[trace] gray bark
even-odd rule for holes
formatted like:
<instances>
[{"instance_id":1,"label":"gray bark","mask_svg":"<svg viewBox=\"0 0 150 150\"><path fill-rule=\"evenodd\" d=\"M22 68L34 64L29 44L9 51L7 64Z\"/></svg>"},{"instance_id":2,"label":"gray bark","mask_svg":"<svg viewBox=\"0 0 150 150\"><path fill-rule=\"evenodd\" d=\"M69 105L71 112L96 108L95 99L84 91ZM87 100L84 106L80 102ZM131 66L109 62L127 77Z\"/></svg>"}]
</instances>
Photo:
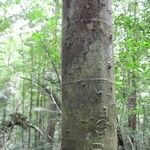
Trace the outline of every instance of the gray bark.
<instances>
[{"instance_id":1,"label":"gray bark","mask_svg":"<svg viewBox=\"0 0 150 150\"><path fill-rule=\"evenodd\" d=\"M112 15L111 0L63 0L63 28L62 33L63 37L62 44L62 137L61 150L117 150L116 122L114 89L113 67L112 36Z\"/></svg>"}]
</instances>

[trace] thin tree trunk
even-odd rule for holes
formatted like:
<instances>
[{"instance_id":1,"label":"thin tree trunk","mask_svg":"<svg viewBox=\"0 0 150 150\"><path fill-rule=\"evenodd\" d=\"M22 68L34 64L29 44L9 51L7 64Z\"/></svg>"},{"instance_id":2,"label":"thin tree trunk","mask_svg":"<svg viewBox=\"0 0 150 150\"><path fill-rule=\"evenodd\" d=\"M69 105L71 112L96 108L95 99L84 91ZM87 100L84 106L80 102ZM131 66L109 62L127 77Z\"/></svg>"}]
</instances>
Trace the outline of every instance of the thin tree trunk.
<instances>
[{"instance_id":1,"label":"thin tree trunk","mask_svg":"<svg viewBox=\"0 0 150 150\"><path fill-rule=\"evenodd\" d=\"M40 88L38 85L37 89L37 93L36 102L36 107L38 108L39 107L40 93ZM35 147L39 146L38 145L39 140L38 137L39 132L38 134L36 130L35 132ZM38 124L39 120L39 114L40 113L36 112L36 124ZM38 75L38 81L40 84L40 77L41 77L39 72ZM39 69L40 71L40 66Z\"/></svg>"},{"instance_id":2,"label":"thin tree trunk","mask_svg":"<svg viewBox=\"0 0 150 150\"><path fill-rule=\"evenodd\" d=\"M116 121L115 106L114 95L113 61L112 58L113 57L112 46L112 20L111 16L112 12L111 5L111 0L107 1L99 0L63 0L63 30L62 53L62 140L61 149L65 150L117 150Z\"/></svg>"},{"instance_id":3,"label":"thin tree trunk","mask_svg":"<svg viewBox=\"0 0 150 150\"><path fill-rule=\"evenodd\" d=\"M32 109L33 105L32 107L33 103L33 53L31 48L31 71L30 76L31 80L30 85L30 98L29 111L29 121L31 121L32 117ZM31 130L29 127L28 134L28 149L30 149L31 145Z\"/></svg>"},{"instance_id":4,"label":"thin tree trunk","mask_svg":"<svg viewBox=\"0 0 150 150\"><path fill-rule=\"evenodd\" d=\"M24 107L25 109L25 89L26 91L25 86L25 81L23 78L22 83L22 89L21 93L22 97L22 112L23 116L25 112ZM22 129L21 137L22 139L22 148L25 148L25 136L24 129ZM25 75L25 65L24 67L25 61L24 55L22 52L21 56L22 54L22 59L23 71L23 75Z\"/></svg>"},{"instance_id":5,"label":"thin tree trunk","mask_svg":"<svg viewBox=\"0 0 150 150\"><path fill-rule=\"evenodd\" d=\"M135 82L136 78L134 74L132 76L132 89L131 89L132 91L131 96L129 100L128 106L130 114L129 113L128 120L128 126L131 131L131 133L130 138L132 143L135 147L136 150L135 134L137 121L136 117L136 113L134 112L136 108L136 80Z\"/></svg>"},{"instance_id":6,"label":"thin tree trunk","mask_svg":"<svg viewBox=\"0 0 150 150\"><path fill-rule=\"evenodd\" d=\"M25 80L23 78L22 89L22 113L24 116L24 110L25 96ZM22 137L21 136L22 140L22 148L26 147L25 146L25 144L24 140L25 142L24 129L22 129L22 135L21 133ZM23 69L24 71L24 68Z\"/></svg>"}]
</instances>

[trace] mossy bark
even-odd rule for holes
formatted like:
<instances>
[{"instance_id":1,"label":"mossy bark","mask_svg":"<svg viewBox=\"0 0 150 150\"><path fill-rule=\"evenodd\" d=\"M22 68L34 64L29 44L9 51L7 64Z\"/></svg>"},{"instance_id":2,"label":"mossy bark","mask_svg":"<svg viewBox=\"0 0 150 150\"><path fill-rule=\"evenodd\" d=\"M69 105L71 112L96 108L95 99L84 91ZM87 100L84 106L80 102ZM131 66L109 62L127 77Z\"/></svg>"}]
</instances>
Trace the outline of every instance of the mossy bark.
<instances>
[{"instance_id":1,"label":"mossy bark","mask_svg":"<svg viewBox=\"0 0 150 150\"><path fill-rule=\"evenodd\" d=\"M63 37L62 44L62 139L61 150L117 150L116 122L114 88L113 68L112 35L112 17L111 0L63 0L63 28L62 33Z\"/></svg>"}]
</instances>

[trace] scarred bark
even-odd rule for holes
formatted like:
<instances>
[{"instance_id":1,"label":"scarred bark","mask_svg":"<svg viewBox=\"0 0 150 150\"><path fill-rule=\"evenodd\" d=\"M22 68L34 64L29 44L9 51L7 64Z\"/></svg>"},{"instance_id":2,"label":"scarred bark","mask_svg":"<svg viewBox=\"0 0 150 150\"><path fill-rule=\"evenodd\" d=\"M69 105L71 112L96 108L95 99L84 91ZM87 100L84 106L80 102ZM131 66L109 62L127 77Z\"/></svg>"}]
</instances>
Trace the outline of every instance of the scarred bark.
<instances>
[{"instance_id":1,"label":"scarred bark","mask_svg":"<svg viewBox=\"0 0 150 150\"><path fill-rule=\"evenodd\" d=\"M114 95L114 81L113 74L112 29L112 17L111 0L63 0L63 27L62 56L62 124L62 150L117 150L116 122L115 106Z\"/></svg>"}]
</instances>

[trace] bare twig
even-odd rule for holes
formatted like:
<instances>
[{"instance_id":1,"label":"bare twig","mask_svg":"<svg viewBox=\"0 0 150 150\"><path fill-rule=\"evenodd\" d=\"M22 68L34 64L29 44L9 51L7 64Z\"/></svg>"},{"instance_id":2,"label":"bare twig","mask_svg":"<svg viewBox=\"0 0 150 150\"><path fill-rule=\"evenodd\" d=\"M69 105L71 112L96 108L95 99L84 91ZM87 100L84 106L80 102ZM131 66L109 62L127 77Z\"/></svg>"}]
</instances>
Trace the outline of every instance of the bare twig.
<instances>
[{"instance_id":1,"label":"bare twig","mask_svg":"<svg viewBox=\"0 0 150 150\"><path fill-rule=\"evenodd\" d=\"M135 150L134 146L129 136L127 136L128 139L131 145L132 149L133 150Z\"/></svg>"}]
</instances>

